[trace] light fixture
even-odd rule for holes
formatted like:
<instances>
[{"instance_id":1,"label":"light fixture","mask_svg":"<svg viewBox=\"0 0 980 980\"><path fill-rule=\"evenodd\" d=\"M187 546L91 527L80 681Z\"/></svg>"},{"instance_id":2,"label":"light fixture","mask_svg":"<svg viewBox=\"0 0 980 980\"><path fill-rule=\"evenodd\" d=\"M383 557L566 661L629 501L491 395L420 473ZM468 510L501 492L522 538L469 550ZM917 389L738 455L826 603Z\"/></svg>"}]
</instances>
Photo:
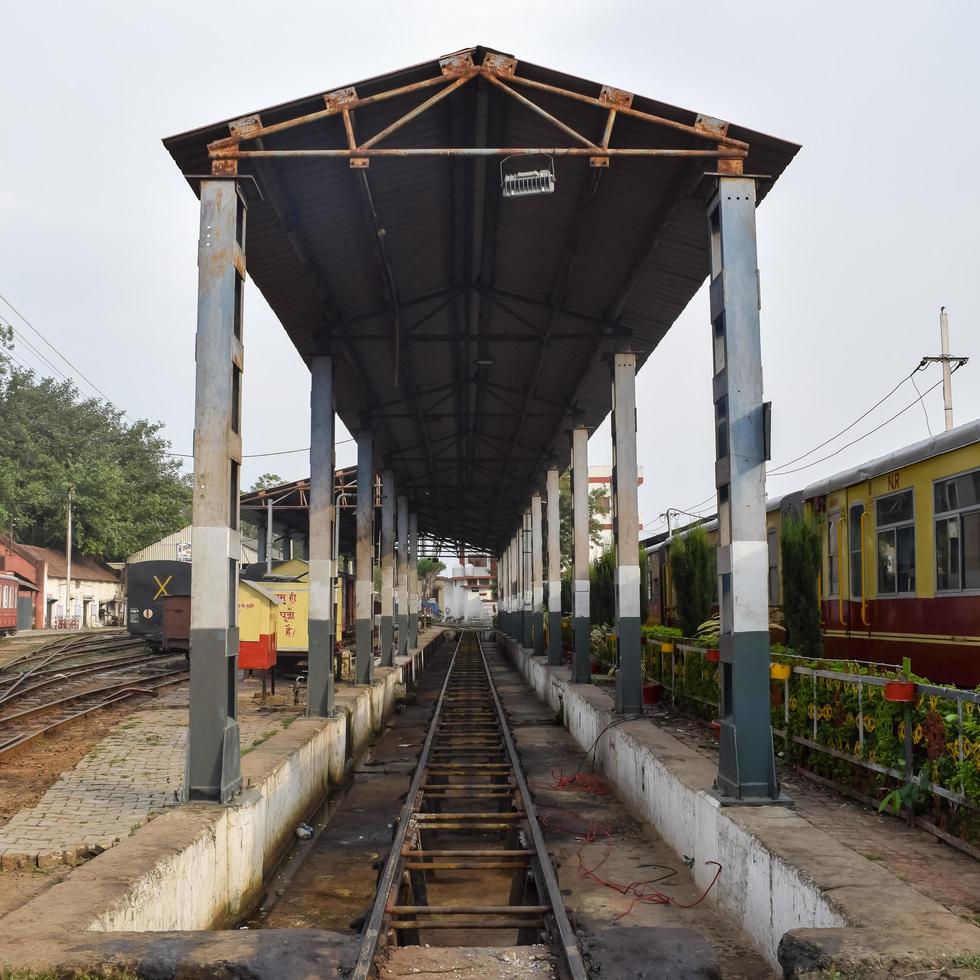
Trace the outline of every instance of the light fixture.
<instances>
[{"instance_id":1,"label":"light fixture","mask_svg":"<svg viewBox=\"0 0 980 980\"><path fill-rule=\"evenodd\" d=\"M504 158L500 165L502 197L520 197L553 193L555 188L555 166L553 157L542 154L548 160L548 166L542 169L526 170L509 172L504 169L509 160L515 159L514 155Z\"/></svg>"},{"instance_id":2,"label":"light fixture","mask_svg":"<svg viewBox=\"0 0 980 980\"><path fill-rule=\"evenodd\" d=\"M481 355L476 358L474 363L478 366L492 366L496 363L494 358L488 355Z\"/></svg>"}]
</instances>

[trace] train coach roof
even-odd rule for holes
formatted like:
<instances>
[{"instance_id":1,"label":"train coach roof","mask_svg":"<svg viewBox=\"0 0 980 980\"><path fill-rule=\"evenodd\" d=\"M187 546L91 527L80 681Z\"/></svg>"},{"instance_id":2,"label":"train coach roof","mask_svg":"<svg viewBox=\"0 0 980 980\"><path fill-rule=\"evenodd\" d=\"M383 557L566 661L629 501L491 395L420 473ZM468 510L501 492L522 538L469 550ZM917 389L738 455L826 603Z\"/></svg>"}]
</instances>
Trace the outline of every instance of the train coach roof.
<instances>
[{"instance_id":1,"label":"train coach roof","mask_svg":"<svg viewBox=\"0 0 980 980\"><path fill-rule=\"evenodd\" d=\"M860 465L815 482L803 489L802 498L807 500L858 484L909 465L976 443L980 442L980 418L932 437L910 445Z\"/></svg>"},{"instance_id":2,"label":"train coach roof","mask_svg":"<svg viewBox=\"0 0 980 980\"><path fill-rule=\"evenodd\" d=\"M626 344L644 362L707 277L710 266L703 177L725 165L716 154L743 154L744 173L759 176L758 196L765 196L800 148L795 143L523 61L484 47L476 47L168 138L163 143L196 193L212 166L235 168L247 203L246 266L302 357L331 352L337 357L336 408L349 430L373 429L377 468L390 466L418 514L420 531L493 551L503 547L549 465L567 463L566 433L571 423L597 428L610 410L608 355ZM547 149L556 172L553 193L503 200L501 167L519 171L550 167L540 155L502 162L505 153ZM589 166L600 145L609 135L607 166Z\"/></svg>"}]
</instances>

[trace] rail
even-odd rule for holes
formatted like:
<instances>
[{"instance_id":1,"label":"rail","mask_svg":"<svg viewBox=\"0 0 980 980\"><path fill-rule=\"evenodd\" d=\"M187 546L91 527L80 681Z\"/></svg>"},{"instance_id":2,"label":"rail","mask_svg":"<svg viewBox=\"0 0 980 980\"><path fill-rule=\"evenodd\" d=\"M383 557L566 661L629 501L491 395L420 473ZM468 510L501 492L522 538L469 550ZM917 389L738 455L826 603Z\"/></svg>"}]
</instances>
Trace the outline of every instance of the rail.
<instances>
[{"instance_id":1,"label":"rail","mask_svg":"<svg viewBox=\"0 0 980 980\"><path fill-rule=\"evenodd\" d=\"M569 978L585 980L587 974L564 905L509 727L477 631L462 630L444 681L379 882L354 973L355 980L368 980L385 940L416 945L427 930L516 930L518 944L533 942L545 931L560 951ZM475 874L481 901L429 904L429 888L444 888L442 874L437 882L430 877L433 871L503 872L502 886L510 889L506 904L487 903L486 880ZM445 835L466 838L467 846L434 848L434 838Z\"/></svg>"}]
</instances>

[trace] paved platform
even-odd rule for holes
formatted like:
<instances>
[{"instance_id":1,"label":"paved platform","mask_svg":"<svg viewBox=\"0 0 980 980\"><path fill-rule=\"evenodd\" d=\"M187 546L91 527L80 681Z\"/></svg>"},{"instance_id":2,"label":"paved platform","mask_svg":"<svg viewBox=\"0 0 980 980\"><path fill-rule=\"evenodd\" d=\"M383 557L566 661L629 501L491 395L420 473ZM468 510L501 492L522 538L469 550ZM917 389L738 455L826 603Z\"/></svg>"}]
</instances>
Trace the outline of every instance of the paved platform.
<instances>
[{"instance_id":1,"label":"paved platform","mask_svg":"<svg viewBox=\"0 0 980 980\"><path fill-rule=\"evenodd\" d=\"M43 869L85 860L116 844L166 808L178 804L184 771L187 734L188 689L185 684L156 701L153 707L135 712L97 745L71 771L65 772L37 803L16 813L0 830L0 870L14 870L32 867ZM254 709L252 695L256 682L242 684L241 744L245 753L299 716L298 710L261 714Z\"/></svg>"}]
</instances>

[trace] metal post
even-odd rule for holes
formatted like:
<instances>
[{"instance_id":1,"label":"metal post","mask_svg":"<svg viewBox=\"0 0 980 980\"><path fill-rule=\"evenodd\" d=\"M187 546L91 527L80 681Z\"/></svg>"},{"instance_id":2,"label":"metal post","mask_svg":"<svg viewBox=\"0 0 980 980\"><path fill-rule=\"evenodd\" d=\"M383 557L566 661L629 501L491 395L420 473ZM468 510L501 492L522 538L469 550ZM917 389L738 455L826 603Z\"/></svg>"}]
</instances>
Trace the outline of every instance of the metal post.
<instances>
[{"instance_id":1,"label":"metal post","mask_svg":"<svg viewBox=\"0 0 980 980\"><path fill-rule=\"evenodd\" d=\"M753 177L721 176L708 206L711 257L710 309L712 325L716 438L716 478L719 533L718 556L720 622L721 704L719 769L714 789L723 802L773 802L779 798L775 775L769 704L768 564L765 499L765 439L759 310L760 303L755 224L756 187Z\"/></svg>"},{"instance_id":2,"label":"metal post","mask_svg":"<svg viewBox=\"0 0 980 980\"><path fill-rule=\"evenodd\" d=\"M266 539L265 552L266 572L267 576L271 576L272 572L274 534L273 511L273 501L271 497L266 500Z\"/></svg>"},{"instance_id":3,"label":"metal post","mask_svg":"<svg viewBox=\"0 0 980 980\"><path fill-rule=\"evenodd\" d=\"M409 648L408 608L409 604L409 585L408 581L409 557L409 517L407 496L399 495L397 499L397 532L398 538L397 571L398 579L397 602L398 650L399 656L406 656Z\"/></svg>"},{"instance_id":4,"label":"metal post","mask_svg":"<svg viewBox=\"0 0 980 980\"><path fill-rule=\"evenodd\" d=\"M374 543L374 495L373 440L370 432L362 432L357 437L357 466L355 618L356 622L355 679L356 684L370 684L373 676L373 565Z\"/></svg>"},{"instance_id":5,"label":"metal post","mask_svg":"<svg viewBox=\"0 0 980 980\"><path fill-rule=\"evenodd\" d=\"M190 635L190 702L185 794L190 800L228 801L241 785L239 726L237 722L238 568L241 552L239 521L239 481L241 454L242 297L245 273L245 208L234 181L204 179L200 187L201 213L198 262L199 282L196 345L196 378L192 523L192 589Z\"/></svg>"},{"instance_id":6,"label":"metal post","mask_svg":"<svg viewBox=\"0 0 980 980\"><path fill-rule=\"evenodd\" d=\"M408 622L408 643L410 650L418 647L419 583L417 568L418 564L418 530L417 517L416 513L410 513L408 520L409 533L408 566L407 570L409 587Z\"/></svg>"},{"instance_id":7,"label":"metal post","mask_svg":"<svg viewBox=\"0 0 980 980\"><path fill-rule=\"evenodd\" d=\"M69 487L68 491L67 506L66 558L66 602L65 613L66 627L71 628L72 611L71 602L72 560L72 539L73 535L72 522L73 515L72 511L73 495L73 488Z\"/></svg>"},{"instance_id":8,"label":"metal post","mask_svg":"<svg viewBox=\"0 0 980 980\"><path fill-rule=\"evenodd\" d=\"M532 573L532 603L533 647L535 656L543 656L545 652L544 646L543 613L544 593L543 576L542 507L541 493L534 493L531 499L531 551Z\"/></svg>"},{"instance_id":9,"label":"metal post","mask_svg":"<svg viewBox=\"0 0 980 980\"><path fill-rule=\"evenodd\" d=\"M498 628L500 632L506 634L506 548L497 558L497 574Z\"/></svg>"},{"instance_id":10,"label":"metal post","mask_svg":"<svg viewBox=\"0 0 980 980\"><path fill-rule=\"evenodd\" d=\"M948 317L945 307L941 307L940 319L941 331L941 356L943 376L943 387L945 418L945 431L953 429L953 417L950 358L949 351L949 334Z\"/></svg>"},{"instance_id":11,"label":"metal post","mask_svg":"<svg viewBox=\"0 0 980 980\"><path fill-rule=\"evenodd\" d=\"M531 511L528 507L524 512L522 521L521 542L522 598L522 644L524 648L531 649L533 644L532 615L533 607L532 580L531 539Z\"/></svg>"},{"instance_id":12,"label":"metal post","mask_svg":"<svg viewBox=\"0 0 980 980\"><path fill-rule=\"evenodd\" d=\"M573 597L574 653L572 679L574 683L591 683L590 624L589 535L587 428L575 427L571 433L572 448L573 532L574 536L573 557Z\"/></svg>"},{"instance_id":13,"label":"metal post","mask_svg":"<svg viewBox=\"0 0 980 980\"><path fill-rule=\"evenodd\" d=\"M395 573L395 497L394 474L392 470L385 470L382 475L381 581L381 666L394 666L394 626L393 622Z\"/></svg>"},{"instance_id":14,"label":"metal post","mask_svg":"<svg viewBox=\"0 0 980 980\"><path fill-rule=\"evenodd\" d=\"M549 631L548 655L549 665L558 666L562 664L561 609L560 529L560 506L559 471L555 466L547 471L547 562L548 586L548 613Z\"/></svg>"},{"instance_id":15,"label":"metal post","mask_svg":"<svg viewBox=\"0 0 980 980\"><path fill-rule=\"evenodd\" d=\"M513 631L511 635L519 645L523 637L522 608L522 567L520 547L521 532L516 530L512 543L513 568L511 573L512 589Z\"/></svg>"},{"instance_id":16,"label":"metal post","mask_svg":"<svg viewBox=\"0 0 980 980\"><path fill-rule=\"evenodd\" d=\"M635 353L623 352L614 354L612 361L612 519L616 562L615 584L616 631L618 646L618 668L616 678L616 710L626 714L642 713L642 681L639 540L637 481L636 409L635 388L636 358Z\"/></svg>"},{"instance_id":17,"label":"metal post","mask_svg":"<svg viewBox=\"0 0 980 980\"><path fill-rule=\"evenodd\" d=\"M308 559L309 563L309 601L308 624L309 639L307 712L310 717L325 717L334 713L334 652L335 648L334 589L336 570L334 547L334 528L336 517L334 492L335 448L335 407L333 358L329 355L315 355L311 361L311 431Z\"/></svg>"}]
</instances>

